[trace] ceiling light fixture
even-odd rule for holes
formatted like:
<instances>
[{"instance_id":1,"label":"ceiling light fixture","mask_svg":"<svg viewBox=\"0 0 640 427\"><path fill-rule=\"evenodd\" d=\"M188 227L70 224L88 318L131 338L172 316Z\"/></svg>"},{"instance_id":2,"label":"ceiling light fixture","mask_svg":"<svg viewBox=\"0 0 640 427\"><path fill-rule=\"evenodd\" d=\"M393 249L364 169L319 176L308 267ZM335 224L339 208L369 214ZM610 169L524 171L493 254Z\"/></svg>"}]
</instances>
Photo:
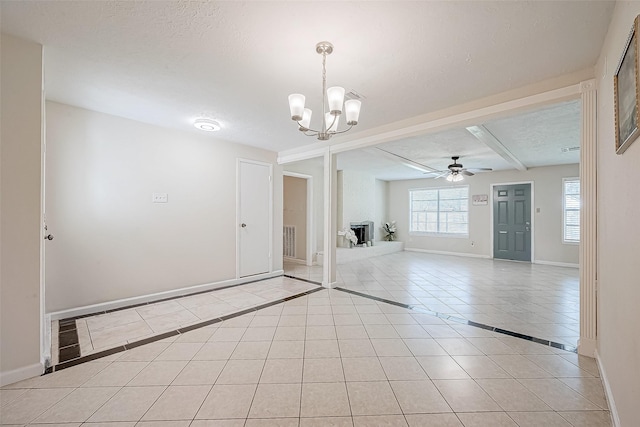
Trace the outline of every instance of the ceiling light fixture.
<instances>
[{"instance_id":1,"label":"ceiling light fixture","mask_svg":"<svg viewBox=\"0 0 640 427\"><path fill-rule=\"evenodd\" d=\"M205 131L212 132L219 131L221 128L219 123L213 120L205 118L199 118L194 121L194 126L198 129Z\"/></svg>"},{"instance_id":2,"label":"ceiling light fixture","mask_svg":"<svg viewBox=\"0 0 640 427\"><path fill-rule=\"evenodd\" d=\"M456 171L452 171L448 176L447 174L446 180L450 182L459 182L463 180L464 180L464 176Z\"/></svg>"},{"instance_id":3,"label":"ceiling light fixture","mask_svg":"<svg viewBox=\"0 0 640 427\"><path fill-rule=\"evenodd\" d=\"M345 90L343 87L334 87L326 88L326 57L333 52L333 45L326 41L316 44L316 52L322 55L322 125L321 130L314 130L309 127L312 113L311 109L305 108L305 96L301 94L292 94L288 96L291 115L292 120L296 121L299 126L299 130L307 136L316 136L321 141L329 140L333 135L347 132L358 123L361 105L359 100L352 99L344 102L344 107L348 128L338 132L339 119L342 112ZM326 111L328 99L329 112Z\"/></svg>"}]
</instances>

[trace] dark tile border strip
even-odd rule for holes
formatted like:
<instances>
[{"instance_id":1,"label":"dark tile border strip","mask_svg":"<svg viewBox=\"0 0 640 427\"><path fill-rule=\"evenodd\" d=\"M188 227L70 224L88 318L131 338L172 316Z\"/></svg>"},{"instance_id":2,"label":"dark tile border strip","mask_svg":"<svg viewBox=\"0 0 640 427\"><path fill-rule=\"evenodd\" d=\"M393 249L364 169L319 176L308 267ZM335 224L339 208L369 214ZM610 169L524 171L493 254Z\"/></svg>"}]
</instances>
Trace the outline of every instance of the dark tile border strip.
<instances>
[{"instance_id":1,"label":"dark tile border strip","mask_svg":"<svg viewBox=\"0 0 640 427\"><path fill-rule=\"evenodd\" d=\"M59 321L58 346L58 361L63 362L80 357L81 352L80 351L79 340L77 331L77 327L75 319L67 319Z\"/></svg>"},{"instance_id":2,"label":"dark tile border strip","mask_svg":"<svg viewBox=\"0 0 640 427\"><path fill-rule=\"evenodd\" d=\"M255 283L284 276L283 274L267 278L258 279L236 284L224 286L212 289L188 293L171 297L125 306L106 310L102 310L82 315L62 319L59 321L72 320L76 320L97 315L110 313L128 309L135 308L152 304L169 301L173 300L222 290ZM284 277L290 277L289 275Z\"/></svg>"},{"instance_id":3,"label":"dark tile border strip","mask_svg":"<svg viewBox=\"0 0 640 427\"><path fill-rule=\"evenodd\" d=\"M263 309L288 301L324 290L323 286L318 288L266 303L217 318L211 319L161 334L113 348L63 362L47 369L44 374L46 374L64 369L124 351L128 350L173 336L182 334L197 329L237 317L245 314Z\"/></svg>"},{"instance_id":4,"label":"dark tile border strip","mask_svg":"<svg viewBox=\"0 0 640 427\"><path fill-rule=\"evenodd\" d=\"M333 289L358 296L393 305L408 309L423 314L428 314L446 320L506 335L563 350L570 352L577 353L577 348L573 346L568 345L534 337L516 332L507 330L449 315L428 310L421 307L402 303L343 288L339 287Z\"/></svg>"},{"instance_id":5,"label":"dark tile border strip","mask_svg":"<svg viewBox=\"0 0 640 427\"><path fill-rule=\"evenodd\" d=\"M314 281L307 279L301 278L294 276L285 274L282 276L289 278L297 280L302 281L320 286L322 286L322 283Z\"/></svg>"}]
</instances>

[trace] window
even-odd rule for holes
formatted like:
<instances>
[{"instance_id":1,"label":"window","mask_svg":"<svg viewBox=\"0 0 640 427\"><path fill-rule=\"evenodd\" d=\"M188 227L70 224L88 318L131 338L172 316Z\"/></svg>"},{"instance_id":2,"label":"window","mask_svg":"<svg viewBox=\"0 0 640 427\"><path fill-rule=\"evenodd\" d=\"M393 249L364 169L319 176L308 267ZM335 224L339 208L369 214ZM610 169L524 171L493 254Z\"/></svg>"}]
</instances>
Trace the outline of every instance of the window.
<instances>
[{"instance_id":1,"label":"window","mask_svg":"<svg viewBox=\"0 0 640 427\"><path fill-rule=\"evenodd\" d=\"M580 239L580 182L579 178L565 178L563 181L563 241L566 243L579 243Z\"/></svg>"},{"instance_id":2,"label":"window","mask_svg":"<svg viewBox=\"0 0 640 427\"><path fill-rule=\"evenodd\" d=\"M422 233L468 235L468 186L449 188L419 189L410 190L410 213L411 217L410 232Z\"/></svg>"}]
</instances>

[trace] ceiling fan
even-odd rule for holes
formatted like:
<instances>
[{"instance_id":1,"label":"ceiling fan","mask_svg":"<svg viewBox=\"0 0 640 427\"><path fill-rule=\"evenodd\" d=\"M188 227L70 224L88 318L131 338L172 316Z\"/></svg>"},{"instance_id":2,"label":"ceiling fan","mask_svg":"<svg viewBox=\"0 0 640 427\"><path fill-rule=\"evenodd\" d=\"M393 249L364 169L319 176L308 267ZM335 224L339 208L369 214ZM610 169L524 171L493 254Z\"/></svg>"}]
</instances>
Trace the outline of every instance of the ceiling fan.
<instances>
[{"instance_id":1,"label":"ceiling fan","mask_svg":"<svg viewBox=\"0 0 640 427\"><path fill-rule=\"evenodd\" d=\"M458 182L464 179L463 175L470 176L476 175L470 171L471 169L475 171L492 171L492 168L464 168L462 164L458 163L459 156L452 156L453 164L448 165L448 169L443 171L437 171L441 173L434 178L437 179L446 176L447 181L454 182Z\"/></svg>"}]
</instances>

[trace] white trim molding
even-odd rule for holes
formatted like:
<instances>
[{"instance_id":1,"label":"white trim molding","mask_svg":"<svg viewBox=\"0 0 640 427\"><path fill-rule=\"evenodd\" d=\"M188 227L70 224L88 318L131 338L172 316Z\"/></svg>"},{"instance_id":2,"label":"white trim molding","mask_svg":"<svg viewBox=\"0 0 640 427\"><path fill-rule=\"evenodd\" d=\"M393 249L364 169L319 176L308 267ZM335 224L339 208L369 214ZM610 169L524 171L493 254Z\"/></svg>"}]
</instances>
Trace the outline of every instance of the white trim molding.
<instances>
[{"instance_id":1,"label":"white trim molding","mask_svg":"<svg viewBox=\"0 0 640 427\"><path fill-rule=\"evenodd\" d=\"M602 381L605 394L612 420L613 427L621 427L621 424L616 405L614 400L612 391L605 371L597 349L595 349L594 352L595 359L600 373L600 377Z\"/></svg>"},{"instance_id":2,"label":"white trim molding","mask_svg":"<svg viewBox=\"0 0 640 427\"><path fill-rule=\"evenodd\" d=\"M569 263L559 262L544 260L536 260L531 262L534 264L537 264L554 266L572 268L579 268L579 264L573 263Z\"/></svg>"},{"instance_id":3,"label":"white trim molding","mask_svg":"<svg viewBox=\"0 0 640 427\"><path fill-rule=\"evenodd\" d=\"M42 375L44 371L44 365L41 363L34 364L19 368L9 371L0 372L0 386L4 386L10 384L30 378Z\"/></svg>"},{"instance_id":4,"label":"white trim molding","mask_svg":"<svg viewBox=\"0 0 640 427\"><path fill-rule=\"evenodd\" d=\"M315 234L314 232L315 228L313 220L313 212L314 214L313 203L314 192L313 185L313 176L294 172L283 171L283 180L285 175L286 176L298 178L306 180L306 249L305 262L307 266L313 266L313 253L316 243ZM284 256L284 260L291 261L292 259Z\"/></svg>"}]
</instances>

